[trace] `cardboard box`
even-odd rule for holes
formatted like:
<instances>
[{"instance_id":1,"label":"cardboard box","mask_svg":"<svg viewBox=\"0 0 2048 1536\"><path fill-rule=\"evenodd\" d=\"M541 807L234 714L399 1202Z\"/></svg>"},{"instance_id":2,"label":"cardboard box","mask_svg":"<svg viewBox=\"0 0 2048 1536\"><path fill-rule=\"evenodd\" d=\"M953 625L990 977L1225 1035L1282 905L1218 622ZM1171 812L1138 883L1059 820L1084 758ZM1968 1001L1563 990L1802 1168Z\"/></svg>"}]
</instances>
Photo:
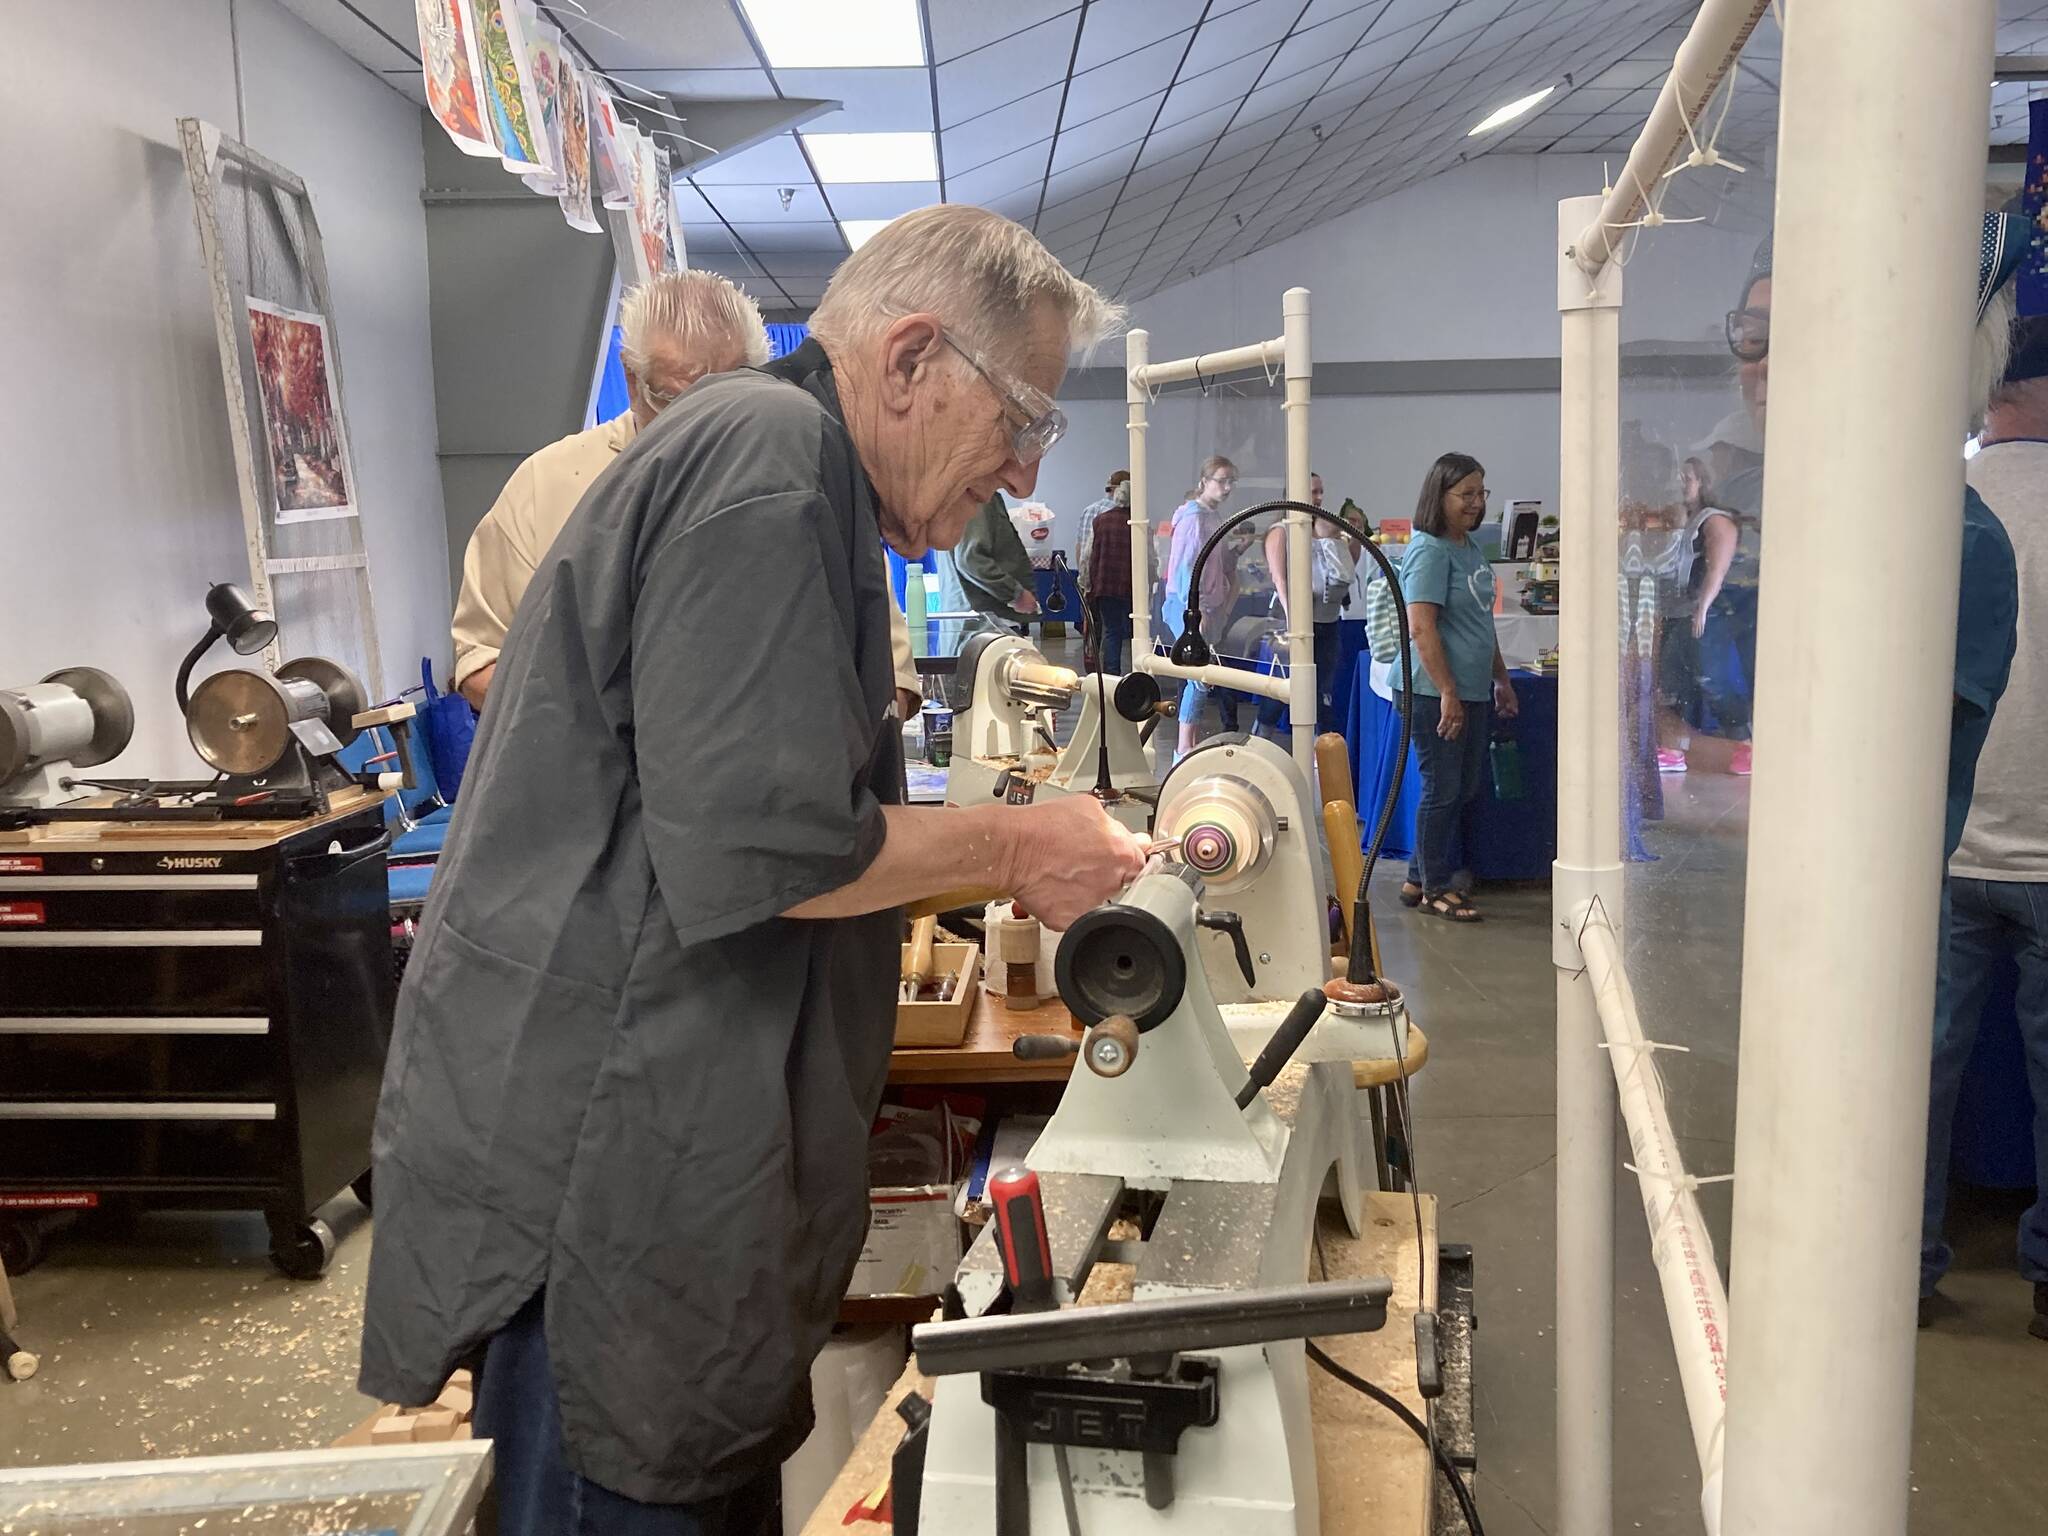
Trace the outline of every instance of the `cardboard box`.
<instances>
[{"instance_id":1,"label":"cardboard box","mask_svg":"<svg viewBox=\"0 0 2048 1536\"><path fill-rule=\"evenodd\" d=\"M954 1189L949 1184L878 1188L870 1191L871 1212L868 1235L847 1292L852 1297L892 1295L919 1296L939 1294L950 1280L962 1256L960 1224L953 1212Z\"/></svg>"}]
</instances>

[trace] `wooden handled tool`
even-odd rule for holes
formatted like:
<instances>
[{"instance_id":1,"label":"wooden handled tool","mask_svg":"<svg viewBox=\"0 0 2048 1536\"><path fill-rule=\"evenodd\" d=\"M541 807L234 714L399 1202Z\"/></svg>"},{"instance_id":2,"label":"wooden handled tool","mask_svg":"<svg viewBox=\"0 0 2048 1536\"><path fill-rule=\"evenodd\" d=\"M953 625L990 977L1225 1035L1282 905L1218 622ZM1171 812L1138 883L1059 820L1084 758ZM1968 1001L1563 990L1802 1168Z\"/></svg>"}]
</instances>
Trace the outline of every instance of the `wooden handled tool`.
<instances>
[{"instance_id":1,"label":"wooden handled tool","mask_svg":"<svg viewBox=\"0 0 2048 1536\"><path fill-rule=\"evenodd\" d=\"M1355 806L1349 802L1332 800L1323 805L1323 820L1329 846L1335 888L1348 939L1355 918L1358 889L1363 871L1361 831ZM1381 968L1376 932L1369 935L1375 972Z\"/></svg>"},{"instance_id":2,"label":"wooden handled tool","mask_svg":"<svg viewBox=\"0 0 2048 1536\"><path fill-rule=\"evenodd\" d=\"M906 915L914 919L961 909L979 909L989 903L1009 899L1011 893L990 887L972 887L943 893L911 902L905 907Z\"/></svg>"},{"instance_id":3,"label":"wooden handled tool","mask_svg":"<svg viewBox=\"0 0 2048 1536\"><path fill-rule=\"evenodd\" d=\"M1322 802L1342 801L1356 809L1356 788L1347 744L1343 736L1333 731L1317 736L1314 745L1318 782L1318 793Z\"/></svg>"},{"instance_id":4,"label":"wooden handled tool","mask_svg":"<svg viewBox=\"0 0 2048 1536\"><path fill-rule=\"evenodd\" d=\"M937 918L935 913L918 916L912 924L908 955L901 983L900 998L904 1001L916 1001L932 975Z\"/></svg>"}]
</instances>

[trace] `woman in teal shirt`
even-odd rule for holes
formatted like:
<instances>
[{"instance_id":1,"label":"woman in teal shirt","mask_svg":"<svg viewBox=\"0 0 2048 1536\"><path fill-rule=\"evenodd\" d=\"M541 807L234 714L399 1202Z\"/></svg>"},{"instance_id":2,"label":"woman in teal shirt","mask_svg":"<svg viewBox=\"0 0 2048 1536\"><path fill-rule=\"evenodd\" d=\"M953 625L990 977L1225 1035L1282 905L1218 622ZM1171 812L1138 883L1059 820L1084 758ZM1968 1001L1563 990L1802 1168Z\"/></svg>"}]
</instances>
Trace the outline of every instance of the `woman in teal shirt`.
<instances>
[{"instance_id":1,"label":"woman in teal shirt","mask_svg":"<svg viewBox=\"0 0 2048 1536\"><path fill-rule=\"evenodd\" d=\"M1519 707L1494 635L1494 578L1487 558L1469 536L1485 517L1488 497L1483 466L1468 454L1448 453L1439 458L1425 477L1414 522L1415 531L1399 570L1419 673L1409 700L1412 734L1423 784L1415 850L1401 899L1452 921L1475 922L1481 917L1470 898L1473 809L1484 785L1491 713L1512 719Z\"/></svg>"}]
</instances>

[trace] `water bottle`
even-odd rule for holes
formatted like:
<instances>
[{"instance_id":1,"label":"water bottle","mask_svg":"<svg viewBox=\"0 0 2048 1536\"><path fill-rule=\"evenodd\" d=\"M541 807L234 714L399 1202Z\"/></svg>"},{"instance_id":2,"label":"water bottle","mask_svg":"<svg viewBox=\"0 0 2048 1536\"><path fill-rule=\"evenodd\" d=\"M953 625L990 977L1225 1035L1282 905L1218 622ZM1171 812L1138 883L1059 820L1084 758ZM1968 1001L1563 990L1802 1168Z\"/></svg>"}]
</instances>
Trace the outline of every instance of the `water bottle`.
<instances>
[{"instance_id":1,"label":"water bottle","mask_svg":"<svg viewBox=\"0 0 2048 1536\"><path fill-rule=\"evenodd\" d=\"M927 657L930 653L927 614L928 609L924 569L920 566L910 566L906 573L905 600L906 620L912 652L914 657Z\"/></svg>"}]
</instances>

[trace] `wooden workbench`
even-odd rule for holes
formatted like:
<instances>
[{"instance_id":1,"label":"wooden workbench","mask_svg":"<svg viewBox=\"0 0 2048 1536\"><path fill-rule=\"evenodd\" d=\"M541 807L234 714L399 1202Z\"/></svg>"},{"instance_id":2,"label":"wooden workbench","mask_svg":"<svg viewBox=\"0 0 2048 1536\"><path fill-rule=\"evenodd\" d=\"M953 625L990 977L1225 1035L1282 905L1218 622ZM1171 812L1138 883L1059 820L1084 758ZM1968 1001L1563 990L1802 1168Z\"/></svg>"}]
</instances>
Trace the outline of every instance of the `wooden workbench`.
<instances>
[{"instance_id":1,"label":"wooden workbench","mask_svg":"<svg viewBox=\"0 0 2048 1536\"><path fill-rule=\"evenodd\" d=\"M0 849L21 852L66 852L88 844L105 844L125 852L170 852L228 844L251 850L275 845L298 832L346 817L365 805L387 797L356 786L331 791L326 814L303 818L259 819L238 817L119 820L60 819L11 830L0 829ZM123 796L108 792L75 802L66 810L115 805Z\"/></svg>"},{"instance_id":2,"label":"wooden workbench","mask_svg":"<svg viewBox=\"0 0 2048 1536\"><path fill-rule=\"evenodd\" d=\"M959 1046L898 1049L891 1054L888 1078L889 1084L971 1085L1064 1083L1071 1073L1076 1058L1020 1062L1013 1054L1013 1042L1022 1035L1045 1033L1080 1035L1064 1003L1057 999L1031 1010L1009 1010L1002 1000L979 988L965 1037Z\"/></svg>"},{"instance_id":3,"label":"wooden workbench","mask_svg":"<svg viewBox=\"0 0 2048 1536\"><path fill-rule=\"evenodd\" d=\"M1320 1527L1325 1536L1430 1536L1436 1483L1427 1449L1411 1431L1382 1408L1312 1365L1309 1370L1320 1501ZM1370 1193L1366 1198L1364 1233L1354 1240L1327 1210L1319 1230L1315 1278L1355 1278L1386 1274L1395 1286L1382 1330L1320 1342L1335 1361L1395 1395L1426 1421L1430 1410L1416 1390L1413 1318L1421 1285L1427 1302L1435 1303L1436 1207L1434 1197L1423 1196L1421 1245L1418 1250L1414 1205L1408 1195ZM930 1389L912 1362L892 1389L801 1534L808 1536L884 1536L889 1524L867 1519L845 1520L846 1514L884 1484L904 1426L894 1407L908 1391ZM1430 1256L1427 1267L1418 1264L1418 1253Z\"/></svg>"}]
</instances>

